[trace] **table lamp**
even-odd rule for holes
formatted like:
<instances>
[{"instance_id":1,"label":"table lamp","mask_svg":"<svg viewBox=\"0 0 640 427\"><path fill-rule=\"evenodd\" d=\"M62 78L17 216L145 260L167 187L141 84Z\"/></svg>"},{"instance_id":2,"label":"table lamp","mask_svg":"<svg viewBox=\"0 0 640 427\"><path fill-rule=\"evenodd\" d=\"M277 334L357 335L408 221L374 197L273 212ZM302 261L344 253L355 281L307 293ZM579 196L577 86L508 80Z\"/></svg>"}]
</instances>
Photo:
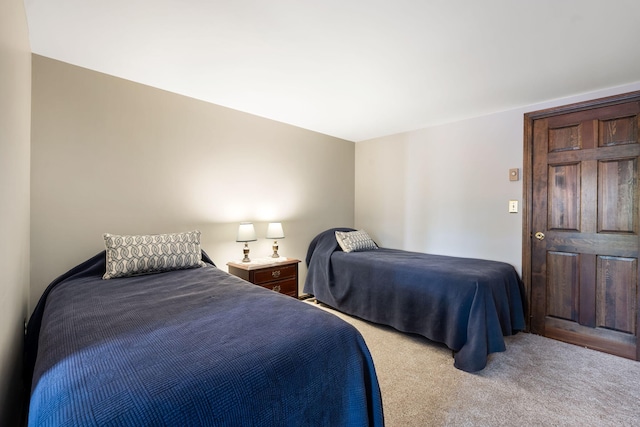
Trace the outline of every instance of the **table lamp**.
<instances>
[{"instance_id":1,"label":"table lamp","mask_svg":"<svg viewBox=\"0 0 640 427\"><path fill-rule=\"evenodd\" d=\"M243 222L239 225L236 242L245 242L245 244L243 249L244 257L241 262L249 262L251 261L248 255L250 251L247 242L256 241L256 236L254 227L252 223L248 222Z\"/></svg>"},{"instance_id":2,"label":"table lamp","mask_svg":"<svg viewBox=\"0 0 640 427\"><path fill-rule=\"evenodd\" d=\"M285 237L281 223L277 222L278 223L269 223L267 230L266 238L271 239L281 239ZM278 253L278 244L277 240L274 240L273 249L273 253L272 258L279 258L280 256Z\"/></svg>"}]
</instances>

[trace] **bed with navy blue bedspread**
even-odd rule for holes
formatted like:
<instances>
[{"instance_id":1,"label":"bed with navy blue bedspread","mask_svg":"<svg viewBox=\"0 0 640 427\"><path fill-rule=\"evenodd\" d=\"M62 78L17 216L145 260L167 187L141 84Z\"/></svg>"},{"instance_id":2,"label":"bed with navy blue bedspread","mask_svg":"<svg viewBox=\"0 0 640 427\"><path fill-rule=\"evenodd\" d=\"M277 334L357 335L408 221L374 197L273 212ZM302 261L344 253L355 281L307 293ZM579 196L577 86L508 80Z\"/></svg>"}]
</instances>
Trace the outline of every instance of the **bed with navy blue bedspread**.
<instances>
[{"instance_id":1,"label":"bed with navy blue bedspread","mask_svg":"<svg viewBox=\"0 0 640 427\"><path fill-rule=\"evenodd\" d=\"M30 426L63 425L113 425L126 426L161 425L260 426L310 425L383 426L382 404L375 369L367 347L357 330L337 317L297 300L248 283L216 268L205 254L206 267L126 278L101 280L105 267L104 251L52 282L43 295L29 323L26 345L26 380L32 379L29 418Z\"/></svg>"},{"instance_id":2,"label":"bed with navy blue bedspread","mask_svg":"<svg viewBox=\"0 0 640 427\"><path fill-rule=\"evenodd\" d=\"M373 322L390 326L400 331L419 334L431 340L443 343L456 352L454 366L464 371L473 372L485 368L489 353L505 351L504 337L525 329L521 280L511 265L502 262L435 255L383 248L368 251L344 253L335 239L335 231L354 231L350 228L336 228L320 233L310 244L306 260L308 269L303 292L313 295L319 301L346 313Z\"/></svg>"}]
</instances>

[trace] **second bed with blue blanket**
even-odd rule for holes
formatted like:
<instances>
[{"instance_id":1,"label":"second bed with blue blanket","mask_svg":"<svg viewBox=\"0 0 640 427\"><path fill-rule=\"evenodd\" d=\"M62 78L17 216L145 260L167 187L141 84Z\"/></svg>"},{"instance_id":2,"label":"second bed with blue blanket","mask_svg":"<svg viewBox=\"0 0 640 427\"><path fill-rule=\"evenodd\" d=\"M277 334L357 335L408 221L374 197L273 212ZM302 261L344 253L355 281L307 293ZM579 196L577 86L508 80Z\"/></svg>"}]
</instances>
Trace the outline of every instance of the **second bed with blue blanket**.
<instances>
[{"instance_id":1,"label":"second bed with blue blanket","mask_svg":"<svg viewBox=\"0 0 640 427\"><path fill-rule=\"evenodd\" d=\"M359 252L343 253L336 240L335 231L354 231L346 228L328 230L318 235L310 244L307 259L308 271L303 291L314 296L317 300L346 313L370 321L391 326L400 331L419 334L431 340L443 343L455 352L455 367L470 372L482 370L487 364L488 354L506 350L504 337L525 329L521 282L514 268L506 263L485 260L451 257L382 248Z\"/></svg>"}]
</instances>

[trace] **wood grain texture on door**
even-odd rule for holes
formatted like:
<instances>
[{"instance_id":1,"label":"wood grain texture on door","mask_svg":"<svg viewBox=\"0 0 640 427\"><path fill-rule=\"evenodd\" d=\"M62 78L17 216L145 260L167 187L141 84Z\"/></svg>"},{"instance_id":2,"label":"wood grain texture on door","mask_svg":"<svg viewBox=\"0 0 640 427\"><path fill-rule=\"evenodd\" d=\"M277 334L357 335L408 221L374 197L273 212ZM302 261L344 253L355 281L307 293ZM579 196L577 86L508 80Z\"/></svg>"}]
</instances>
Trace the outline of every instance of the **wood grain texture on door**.
<instances>
[{"instance_id":1,"label":"wood grain texture on door","mask_svg":"<svg viewBox=\"0 0 640 427\"><path fill-rule=\"evenodd\" d=\"M638 292L640 243L638 165L640 153L640 91L629 94L525 114L525 217L523 235L523 277L530 300L530 331L535 333L640 361L640 349L637 327L640 317L638 310L640 296Z\"/></svg>"}]
</instances>

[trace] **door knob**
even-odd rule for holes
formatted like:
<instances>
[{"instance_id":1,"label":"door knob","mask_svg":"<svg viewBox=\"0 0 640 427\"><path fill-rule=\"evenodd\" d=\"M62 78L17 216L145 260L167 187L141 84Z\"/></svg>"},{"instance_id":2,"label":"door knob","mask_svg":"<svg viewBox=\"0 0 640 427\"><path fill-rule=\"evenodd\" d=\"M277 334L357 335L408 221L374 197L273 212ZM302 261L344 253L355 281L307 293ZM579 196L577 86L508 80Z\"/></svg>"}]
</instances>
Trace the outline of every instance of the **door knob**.
<instances>
[{"instance_id":1,"label":"door knob","mask_svg":"<svg viewBox=\"0 0 640 427\"><path fill-rule=\"evenodd\" d=\"M540 232L536 232L538 233L535 233L535 238L539 240L544 240L545 236L544 233Z\"/></svg>"}]
</instances>

